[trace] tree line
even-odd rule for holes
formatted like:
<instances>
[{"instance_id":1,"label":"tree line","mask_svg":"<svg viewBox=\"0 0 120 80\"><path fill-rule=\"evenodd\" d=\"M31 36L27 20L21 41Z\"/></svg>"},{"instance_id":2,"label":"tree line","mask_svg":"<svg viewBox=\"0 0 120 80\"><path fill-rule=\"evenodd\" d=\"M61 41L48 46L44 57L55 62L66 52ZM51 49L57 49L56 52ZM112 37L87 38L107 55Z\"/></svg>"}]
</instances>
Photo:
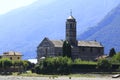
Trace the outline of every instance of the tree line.
<instances>
[{"instance_id":1,"label":"tree line","mask_svg":"<svg viewBox=\"0 0 120 80\"><path fill-rule=\"evenodd\" d=\"M111 71L111 69L114 69L116 71L120 71L120 53L118 53L116 54L112 57L111 58L110 60L109 58L99 59L99 60L95 62L96 61L84 61L80 59L78 59L72 60L71 58L67 57L61 57L63 56L57 57L49 57L41 61L36 65L34 71L32 72L36 72L38 74L69 74L73 72L71 71L77 68L74 66L78 66L77 70L78 69L90 69L97 70L98 72L102 71L103 72L107 71ZM114 65L117 65L117 67L114 67Z\"/></svg>"},{"instance_id":2,"label":"tree line","mask_svg":"<svg viewBox=\"0 0 120 80\"><path fill-rule=\"evenodd\" d=\"M10 73L15 71L15 72L19 72L20 73L25 72L25 71L30 69L34 67L36 65L29 62L30 61L22 60L11 60L7 58L3 58L1 59L0 60L0 70L1 74L5 74ZM17 70L18 71L16 71L16 70Z\"/></svg>"}]
</instances>

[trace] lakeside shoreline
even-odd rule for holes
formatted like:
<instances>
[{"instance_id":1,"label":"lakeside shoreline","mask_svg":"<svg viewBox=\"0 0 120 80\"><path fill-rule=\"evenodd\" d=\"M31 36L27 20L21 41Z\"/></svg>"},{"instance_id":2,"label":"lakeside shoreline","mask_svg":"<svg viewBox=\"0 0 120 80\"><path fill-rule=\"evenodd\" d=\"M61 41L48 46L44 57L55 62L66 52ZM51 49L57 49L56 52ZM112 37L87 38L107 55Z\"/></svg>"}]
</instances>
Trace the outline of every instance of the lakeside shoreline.
<instances>
[{"instance_id":1,"label":"lakeside shoreline","mask_svg":"<svg viewBox=\"0 0 120 80\"><path fill-rule=\"evenodd\" d=\"M102 80L100 79L105 80L114 80L114 78L112 78L112 74L100 75L102 74L82 74L84 75L78 74L73 75L75 74L71 75L62 75L64 76L60 75L43 75L33 76L29 76L15 75L0 75L0 80ZM118 78L115 79L118 80L120 79L120 77Z\"/></svg>"},{"instance_id":2,"label":"lakeside shoreline","mask_svg":"<svg viewBox=\"0 0 120 80\"><path fill-rule=\"evenodd\" d=\"M18 76L0 76L0 80L102 80L100 79L105 80L114 80L114 78L110 77L68 77L64 76L54 77L32 77ZM119 80L120 78L116 78L116 80Z\"/></svg>"}]
</instances>

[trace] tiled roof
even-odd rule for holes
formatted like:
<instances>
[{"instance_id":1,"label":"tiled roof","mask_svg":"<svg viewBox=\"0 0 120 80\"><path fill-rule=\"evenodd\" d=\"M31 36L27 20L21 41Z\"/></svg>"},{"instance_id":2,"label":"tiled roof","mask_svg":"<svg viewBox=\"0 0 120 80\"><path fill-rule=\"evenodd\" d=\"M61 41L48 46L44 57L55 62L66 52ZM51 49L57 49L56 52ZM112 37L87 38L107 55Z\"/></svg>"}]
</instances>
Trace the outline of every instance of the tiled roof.
<instances>
[{"instance_id":1,"label":"tiled roof","mask_svg":"<svg viewBox=\"0 0 120 80\"><path fill-rule=\"evenodd\" d=\"M15 56L13 55L22 56L22 54L18 52L10 51L8 52L4 52L3 55L10 56Z\"/></svg>"},{"instance_id":2,"label":"tiled roof","mask_svg":"<svg viewBox=\"0 0 120 80\"><path fill-rule=\"evenodd\" d=\"M91 47L102 47L104 46L100 43L96 41L78 41L78 46ZM55 47L62 47L64 42L64 40L49 40L48 38L44 38L46 39L52 43Z\"/></svg>"},{"instance_id":3,"label":"tiled roof","mask_svg":"<svg viewBox=\"0 0 120 80\"><path fill-rule=\"evenodd\" d=\"M54 45L56 47L62 47L63 45L63 41L61 40L51 40L51 41Z\"/></svg>"},{"instance_id":4,"label":"tiled roof","mask_svg":"<svg viewBox=\"0 0 120 80\"><path fill-rule=\"evenodd\" d=\"M78 41L78 46L82 46L89 47L103 47L99 42L93 41Z\"/></svg>"},{"instance_id":5,"label":"tiled roof","mask_svg":"<svg viewBox=\"0 0 120 80\"><path fill-rule=\"evenodd\" d=\"M103 47L99 42L93 41L78 41L78 46L93 47ZM63 45L63 41L61 40L51 40L51 41L54 45L56 47L62 47Z\"/></svg>"}]
</instances>

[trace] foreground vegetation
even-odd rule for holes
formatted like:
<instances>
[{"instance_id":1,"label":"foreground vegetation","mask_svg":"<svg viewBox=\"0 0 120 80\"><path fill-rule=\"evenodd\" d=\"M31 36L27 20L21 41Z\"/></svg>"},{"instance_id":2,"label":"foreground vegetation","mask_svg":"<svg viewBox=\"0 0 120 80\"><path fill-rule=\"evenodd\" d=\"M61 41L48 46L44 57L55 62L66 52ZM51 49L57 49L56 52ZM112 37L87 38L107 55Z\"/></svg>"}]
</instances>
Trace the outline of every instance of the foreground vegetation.
<instances>
[{"instance_id":1,"label":"foreground vegetation","mask_svg":"<svg viewBox=\"0 0 120 80\"><path fill-rule=\"evenodd\" d=\"M114 56L101 59L100 59L97 61L84 61L80 59L78 59L72 60L71 58L67 57L50 57L46 58L38 63L38 64L35 65L31 63L28 61L21 60L15 61L14 61L7 59L0 59L0 72L1 74L14 73L22 73L22 75L24 75L35 76L33 75L39 76L36 74L43 74L47 75L46 74L50 75L54 74L55 75L65 75L77 73L90 73L88 72L93 73L120 73L120 53L115 54ZM33 72L26 72L26 71L30 70L29 71L31 70Z\"/></svg>"},{"instance_id":2,"label":"foreground vegetation","mask_svg":"<svg viewBox=\"0 0 120 80\"><path fill-rule=\"evenodd\" d=\"M40 64L36 65L35 70L36 73L41 74L42 73L43 74L47 74L45 73L50 74L69 74L71 69L69 68L71 68L72 60L70 58L66 57L56 57L52 58L47 58L39 63Z\"/></svg>"},{"instance_id":3,"label":"foreground vegetation","mask_svg":"<svg viewBox=\"0 0 120 80\"><path fill-rule=\"evenodd\" d=\"M36 65L34 70L32 71L38 74L69 74L75 72L117 72L115 71L120 72L120 53L117 54L116 54L112 57L105 58L103 59L99 59L99 60L95 62L93 61L84 61L79 59L71 60L71 58L65 57L58 57L50 58L50 57L45 59L41 61Z\"/></svg>"},{"instance_id":4,"label":"foreground vegetation","mask_svg":"<svg viewBox=\"0 0 120 80\"><path fill-rule=\"evenodd\" d=\"M18 61L11 60L7 58L3 58L1 59L0 60L0 74L11 74L13 72L17 72L21 73L31 69L34 67L34 64L30 63L29 61L23 60L16 60Z\"/></svg>"}]
</instances>

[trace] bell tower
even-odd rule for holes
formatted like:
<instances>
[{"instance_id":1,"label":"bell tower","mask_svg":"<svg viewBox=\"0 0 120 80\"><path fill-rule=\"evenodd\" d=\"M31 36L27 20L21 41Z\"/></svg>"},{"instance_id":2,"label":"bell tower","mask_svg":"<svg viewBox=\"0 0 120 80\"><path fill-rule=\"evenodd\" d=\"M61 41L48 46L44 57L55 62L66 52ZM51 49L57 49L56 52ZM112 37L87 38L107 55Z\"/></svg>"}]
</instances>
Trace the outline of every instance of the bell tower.
<instances>
[{"instance_id":1,"label":"bell tower","mask_svg":"<svg viewBox=\"0 0 120 80\"><path fill-rule=\"evenodd\" d=\"M76 19L72 16L72 12L71 10L70 15L67 19L66 22L66 40L73 46L77 46L76 33Z\"/></svg>"}]
</instances>

